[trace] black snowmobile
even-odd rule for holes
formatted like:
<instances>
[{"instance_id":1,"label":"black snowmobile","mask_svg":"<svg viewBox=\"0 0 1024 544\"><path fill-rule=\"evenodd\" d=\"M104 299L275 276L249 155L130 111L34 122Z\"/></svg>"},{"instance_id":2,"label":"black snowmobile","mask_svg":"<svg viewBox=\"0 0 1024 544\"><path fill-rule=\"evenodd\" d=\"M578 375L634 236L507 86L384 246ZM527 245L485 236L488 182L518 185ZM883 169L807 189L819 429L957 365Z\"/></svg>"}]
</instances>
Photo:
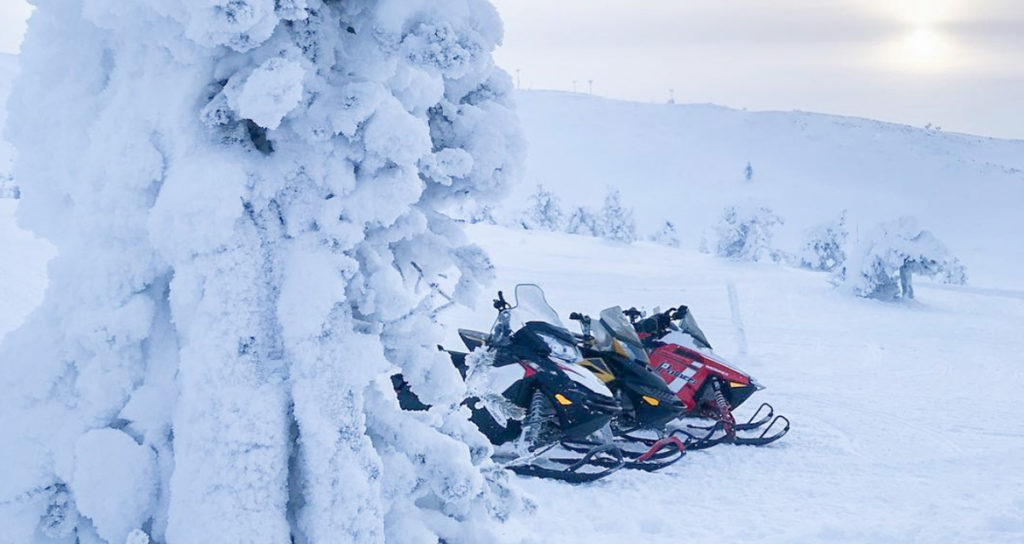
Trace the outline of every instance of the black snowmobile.
<instances>
[{"instance_id":1,"label":"black snowmobile","mask_svg":"<svg viewBox=\"0 0 1024 544\"><path fill-rule=\"evenodd\" d=\"M573 335L562 326L555 311L547 304L542 290L537 285L518 285L516 289L516 305L511 307L500 292L495 304L499 314L490 334L460 329L460 335L473 353L447 352L467 383L467 390L474 395L465 401L472 411L471 419L496 447L494 459L517 474L558 479L571 482L588 482L604 477L628 464L622 451L612 443L599 440L582 452L566 448L561 443L568 441L586 442L598 434L622 408L611 393L594 375L578 364L582 358ZM393 380L402 409L417 410L426 409L399 374Z\"/></svg>"},{"instance_id":2,"label":"black snowmobile","mask_svg":"<svg viewBox=\"0 0 1024 544\"><path fill-rule=\"evenodd\" d=\"M613 307L602 311L596 324L589 316L573 312L569 319L580 322L582 333L575 336L585 358L581 365L589 369L610 388L624 409L612 420L610 426L618 444L629 454L638 450L642 454L653 447L660 450L653 456L655 461L670 458L671 450L686 451L685 442L666 432L666 425L685 414L686 409L660 376L651 369L647 353L633 326L625 317L620 307Z\"/></svg>"}]
</instances>

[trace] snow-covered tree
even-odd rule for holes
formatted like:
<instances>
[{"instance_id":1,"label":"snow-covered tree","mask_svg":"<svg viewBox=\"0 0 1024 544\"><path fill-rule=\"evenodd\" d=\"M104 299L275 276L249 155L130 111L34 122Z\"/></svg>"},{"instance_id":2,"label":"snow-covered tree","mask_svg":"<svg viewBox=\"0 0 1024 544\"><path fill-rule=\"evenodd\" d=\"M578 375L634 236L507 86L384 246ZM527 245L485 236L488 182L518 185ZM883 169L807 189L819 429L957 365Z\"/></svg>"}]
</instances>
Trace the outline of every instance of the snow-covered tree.
<instances>
[{"instance_id":1,"label":"snow-covered tree","mask_svg":"<svg viewBox=\"0 0 1024 544\"><path fill-rule=\"evenodd\" d=\"M599 213L598 221L599 229L599 236L609 240L626 243L635 242L638 238L632 209L624 207L621 202L621 195L619 189L609 188L604 200L604 204Z\"/></svg>"},{"instance_id":2,"label":"snow-covered tree","mask_svg":"<svg viewBox=\"0 0 1024 544\"><path fill-rule=\"evenodd\" d=\"M188 543L471 542L488 541L487 528L517 504L489 457L490 445L467 420L461 376L435 347L441 337L433 313L445 303L469 301L492 271L487 259L443 212L464 200L496 196L519 170L521 141L510 102L511 79L493 65L491 53L502 36L499 15L486 0L367 0L338 2L325 0L36 0L11 101L8 136L19 151L14 172L22 189L21 222L58 245L44 303L0 348L0 541L23 543L146 542ZM423 414L400 411L388 377L399 370L432 410Z\"/></svg>"},{"instance_id":3,"label":"snow-covered tree","mask_svg":"<svg viewBox=\"0 0 1024 544\"><path fill-rule=\"evenodd\" d=\"M637 232L632 209L624 207L621 203L621 196L619 190L609 187L602 208L596 211L586 207L577 207L569 217L565 231L571 234L577 234L596 237L618 242L631 243L638 239Z\"/></svg>"},{"instance_id":4,"label":"snow-covered tree","mask_svg":"<svg viewBox=\"0 0 1024 544\"><path fill-rule=\"evenodd\" d=\"M536 190L530 197L528 207L523 211L519 222L522 227L529 230L561 231L565 224L565 217L558 197L542 185L538 185Z\"/></svg>"},{"instance_id":5,"label":"snow-covered tree","mask_svg":"<svg viewBox=\"0 0 1024 544\"><path fill-rule=\"evenodd\" d=\"M749 161L744 169L744 178L747 182L751 182L754 175L754 171L751 163Z\"/></svg>"},{"instance_id":6,"label":"snow-covered tree","mask_svg":"<svg viewBox=\"0 0 1024 544\"><path fill-rule=\"evenodd\" d=\"M603 231L599 224L600 221L598 215L590 209L585 207L578 207L574 209L567 222L566 229L566 233L599 237Z\"/></svg>"},{"instance_id":7,"label":"snow-covered tree","mask_svg":"<svg viewBox=\"0 0 1024 544\"><path fill-rule=\"evenodd\" d=\"M838 219L826 222L807 229L804 234L805 242L798 255L800 266L811 269L831 272L845 264L846 256L844 248L849 234L846 225L846 211L844 210Z\"/></svg>"},{"instance_id":8,"label":"snow-covered tree","mask_svg":"<svg viewBox=\"0 0 1024 544\"><path fill-rule=\"evenodd\" d=\"M768 207L755 205L736 205L726 207L720 220L710 233L706 233L701 242L701 250L722 257L751 261L760 261L766 259L776 261L781 258L780 252L773 248L773 231L776 226L783 224L783 220Z\"/></svg>"},{"instance_id":9,"label":"snow-covered tree","mask_svg":"<svg viewBox=\"0 0 1024 544\"><path fill-rule=\"evenodd\" d=\"M870 231L848 262L846 267L837 272L837 279L859 296L887 300L914 298L912 275L940 276L943 281L961 284L966 282L966 269L931 232L921 229L914 217L903 217L897 220L880 224Z\"/></svg>"},{"instance_id":10,"label":"snow-covered tree","mask_svg":"<svg viewBox=\"0 0 1024 544\"><path fill-rule=\"evenodd\" d=\"M674 223L670 221L664 221L661 228L649 237L650 240L656 243L670 247L677 248L681 246L677 229Z\"/></svg>"}]
</instances>

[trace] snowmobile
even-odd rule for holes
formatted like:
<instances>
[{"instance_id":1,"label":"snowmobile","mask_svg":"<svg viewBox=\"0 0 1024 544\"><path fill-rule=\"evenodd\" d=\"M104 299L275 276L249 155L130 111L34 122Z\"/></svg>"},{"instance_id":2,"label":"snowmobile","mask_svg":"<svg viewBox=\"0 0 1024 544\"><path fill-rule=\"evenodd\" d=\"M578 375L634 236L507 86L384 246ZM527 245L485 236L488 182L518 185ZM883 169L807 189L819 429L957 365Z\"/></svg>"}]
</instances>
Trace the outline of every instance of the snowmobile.
<instances>
[{"instance_id":1,"label":"snowmobile","mask_svg":"<svg viewBox=\"0 0 1024 544\"><path fill-rule=\"evenodd\" d=\"M460 336L472 353L447 351L467 383L467 390L474 395L465 401L471 411L471 419L496 447L494 459L517 474L550 478L577 483L600 479L623 467L660 469L684 454L680 447L675 458L666 459L666 451L680 441L658 445L641 454L629 457L608 438L608 424L622 409L609 389L579 362L583 359L575 338L563 325L537 285L525 284L515 287L516 306L509 305L500 291L494 305L500 314L489 334L461 329ZM402 409L417 410L427 409L398 374L392 378Z\"/></svg>"},{"instance_id":2,"label":"snowmobile","mask_svg":"<svg viewBox=\"0 0 1024 544\"><path fill-rule=\"evenodd\" d=\"M580 364L589 369L611 389L623 407L623 411L611 422L615 434L623 434L638 429L664 429L667 423L685 414L686 408L670 389L659 375L651 369L647 351L631 323L627 321L621 307L612 307L601 312L596 327L590 316L575 312L570 315L571 320L580 322L582 333L576 336L579 346L585 357Z\"/></svg>"},{"instance_id":3,"label":"snowmobile","mask_svg":"<svg viewBox=\"0 0 1024 544\"><path fill-rule=\"evenodd\" d=\"M643 318L642 312L632 308L625 311L648 352L650 368L658 373L684 408L683 416L713 419L714 425L689 425L675 429L669 434L685 438L686 447L691 450L703 449L722 443L745 445L766 445L783 437L790 430L790 421L784 416L774 414L774 409L769 403L762 403L747 422L737 423L732 412L755 392L764 388L749 375L737 369L712 351L712 347L687 306L681 306Z\"/></svg>"}]
</instances>

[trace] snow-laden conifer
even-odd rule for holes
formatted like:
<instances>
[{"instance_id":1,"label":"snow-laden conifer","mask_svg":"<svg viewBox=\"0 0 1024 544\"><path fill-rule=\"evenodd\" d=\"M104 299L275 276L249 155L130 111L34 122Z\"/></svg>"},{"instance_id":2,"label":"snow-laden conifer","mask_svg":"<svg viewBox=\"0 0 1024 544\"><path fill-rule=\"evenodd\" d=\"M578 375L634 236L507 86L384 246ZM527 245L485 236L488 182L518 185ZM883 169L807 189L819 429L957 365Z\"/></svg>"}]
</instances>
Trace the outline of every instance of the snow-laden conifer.
<instances>
[{"instance_id":1,"label":"snow-laden conifer","mask_svg":"<svg viewBox=\"0 0 1024 544\"><path fill-rule=\"evenodd\" d=\"M706 233L701 242L701 251L722 257L750 261L772 260L777 262L781 257L780 252L773 247L774 229L779 225L783 224L783 220L768 207L756 205L733 205L725 208L722 217L709 233Z\"/></svg>"},{"instance_id":2,"label":"snow-laden conifer","mask_svg":"<svg viewBox=\"0 0 1024 544\"><path fill-rule=\"evenodd\" d=\"M561 231L566 223L559 197L542 185L538 185L536 191L530 196L527 208L522 212L519 223L523 228L530 230Z\"/></svg>"},{"instance_id":3,"label":"snow-laden conifer","mask_svg":"<svg viewBox=\"0 0 1024 544\"><path fill-rule=\"evenodd\" d=\"M14 173L23 190L21 221L58 245L45 302L27 323L0 346L0 542L62 542L274 543L483 541L485 527L515 506L488 457L489 446L458 407L465 390L458 373L435 347L441 337L433 317L441 306L469 300L491 272L487 259L443 212L465 201L496 196L519 168L520 140L509 98L510 80L490 59L502 33L497 11L484 0L329 2L325 0L39 0L23 47L21 75L12 95L8 135L19 151ZM400 370L433 411L417 414L400 412L387 377ZM122 467L116 482L100 477L112 467Z\"/></svg>"},{"instance_id":4,"label":"snow-laden conifer","mask_svg":"<svg viewBox=\"0 0 1024 544\"><path fill-rule=\"evenodd\" d=\"M883 300L914 299L913 275L939 276L942 281L955 284L966 283L966 269L941 241L930 232L922 229L913 217L903 217L896 220L880 224L869 232L850 259L845 268L837 272L837 279L859 296Z\"/></svg>"},{"instance_id":5,"label":"snow-laden conifer","mask_svg":"<svg viewBox=\"0 0 1024 544\"><path fill-rule=\"evenodd\" d=\"M675 225L672 221L664 221L661 227L649 237L649 240L662 245L675 248L680 247L680 243L678 231Z\"/></svg>"},{"instance_id":6,"label":"snow-laden conifer","mask_svg":"<svg viewBox=\"0 0 1024 544\"><path fill-rule=\"evenodd\" d=\"M804 236L805 242L797 256L800 266L816 270L831 272L842 266L846 259L845 245L849 234L846 225L846 214L844 210L838 219L816 225L806 230Z\"/></svg>"}]
</instances>

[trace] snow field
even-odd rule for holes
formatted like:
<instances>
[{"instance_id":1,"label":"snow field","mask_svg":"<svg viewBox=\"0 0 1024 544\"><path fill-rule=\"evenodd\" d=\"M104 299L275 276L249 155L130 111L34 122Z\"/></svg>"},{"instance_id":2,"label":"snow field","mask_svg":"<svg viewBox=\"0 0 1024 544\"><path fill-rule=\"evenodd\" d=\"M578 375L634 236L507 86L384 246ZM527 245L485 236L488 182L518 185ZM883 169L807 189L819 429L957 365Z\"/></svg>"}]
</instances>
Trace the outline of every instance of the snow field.
<instances>
[{"instance_id":1,"label":"snow field","mask_svg":"<svg viewBox=\"0 0 1024 544\"><path fill-rule=\"evenodd\" d=\"M824 274L766 264L739 263L647 243L624 246L589 238L550 233L520 232L489 226L472 226L470 237L490 252L497 268L497 287L510 291L517 282L537 282L564 319L570 311L596 312L613 304L648 308L688 304L718 352L767 386L739 410L748 417L760 402L768 401L793 421L791 433L775 444L761 448L722 446L691 454L659 474L621 471L594 485L577 487L531 479L519 480L538 506L530 533L513 535L527 542L647 541L652 542L1020 542L1024 537L1024 460L1024 412L1018 398L1024 383L1024 340L1019 333L1024 320L1024 293L974 292L919 281L917 302L890 304L856 298L831 288ZM493 310L483 301L476 312L451 313L447 345L459 345L454 327L485 328L494 319ZM730 286L734 286L738 320L730 300Z\"/></svg>"}]
</instances>

